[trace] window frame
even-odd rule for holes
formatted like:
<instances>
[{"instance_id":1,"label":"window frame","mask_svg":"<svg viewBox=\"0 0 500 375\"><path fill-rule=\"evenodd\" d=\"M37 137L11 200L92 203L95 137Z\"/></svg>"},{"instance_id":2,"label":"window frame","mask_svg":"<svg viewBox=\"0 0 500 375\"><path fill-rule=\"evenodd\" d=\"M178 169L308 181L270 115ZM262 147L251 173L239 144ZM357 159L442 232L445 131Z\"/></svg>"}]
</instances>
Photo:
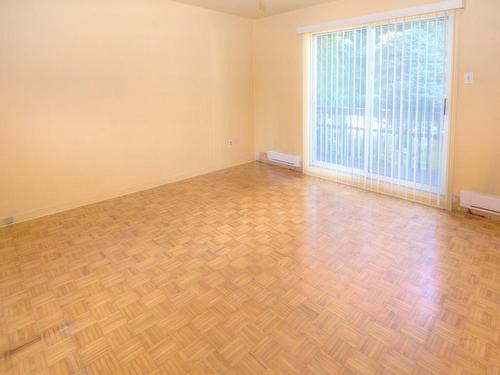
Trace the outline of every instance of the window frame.
<instances>
[{"instance_id":1,"label":"window frame","mask_svg":"<svg viewBox=\"0 0 500 375\"><path fill-rule=\"evenodd\" d=\"M366 191L366 184L369 180L371 185L374 180L393 187L393 178L368 172L368 157L367 146L369 142L365 141L364 158L365 156L364 169L355 169L336 165L335 170L312 165L312 116L313 94L315 87L313 56L313 37L334 32L354 30L366 28L368 42L367 59L373 59L373 40L375 27L390 24L437 18L443 16L448 17L446 49L447 63L446 62L445 90L443 98L446 102L445 110L443 114L443 125L441 131L441 143L440 172L438 179L438 186L408 182L398 180L397 185L406 188L416 188L418 195L437 194L437 206L451 209L451 201L448 193L450 189L451 145L452 133L451 115L453 111L452 90L454 73L453 69L454 65L454 39L455 18L453 12L433 14L417 15L400 19L388 19L366 24L355 24L331 29L327 29L303 34L303 79L304 83L303 90L303 159L304 173L342 183L347 179L363 179ZM367 101L365 113L365 124L368 120L366 114L371 112L373 95L367 95ZM372 79L367 66L367 75L371 81L366 83L367 87L371 87ZM363 187L361 183L350 181L349 185ZM409 200L419 200L406 196L402 197ZM373 60L369 65L374 66ZM386 190L380 192L386 194Z\"/></svg>"}]
</instances>

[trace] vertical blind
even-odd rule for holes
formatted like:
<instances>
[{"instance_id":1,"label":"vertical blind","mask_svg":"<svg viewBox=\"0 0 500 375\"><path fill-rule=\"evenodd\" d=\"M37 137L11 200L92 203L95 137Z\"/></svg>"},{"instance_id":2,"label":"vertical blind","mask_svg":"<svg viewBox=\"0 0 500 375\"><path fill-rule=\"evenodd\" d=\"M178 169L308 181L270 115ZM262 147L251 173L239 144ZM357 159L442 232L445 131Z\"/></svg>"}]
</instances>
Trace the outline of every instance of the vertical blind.
<instances>
[{"instance_id":1,"label":"vertical blind","mask_svg":"<svg viewBox=\"0 0 500 375\"><path fill-rule=\"evenodd\" d=\"M403 19L345 30L313 34L311 41L310 81L309 162L310 167L328 171L340 182L441 207L445 199L448 132L447 110L449 66L449 44L450 17L446 14L421 17Z\"/></svg>"}]
</instances>

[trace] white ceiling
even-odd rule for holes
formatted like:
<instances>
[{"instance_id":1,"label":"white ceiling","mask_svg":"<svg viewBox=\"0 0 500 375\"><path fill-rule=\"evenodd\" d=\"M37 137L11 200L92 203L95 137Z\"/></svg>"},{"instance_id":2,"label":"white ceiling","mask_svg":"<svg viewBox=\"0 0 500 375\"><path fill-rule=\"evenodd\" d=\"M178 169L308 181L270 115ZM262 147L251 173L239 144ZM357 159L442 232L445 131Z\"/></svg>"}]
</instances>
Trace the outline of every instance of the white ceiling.
<instances>
[{"instance_id":1,"label":"white ceiling","mask_svg":"<svg viewBox=\"0 0 500 375\"><path fill-rule=\"evenodd\" d=\"M282 13L289 11L332 1L333 0L173 0L175 1L197 6L223 12L248 18L259 18L271 15Z\"/></svg>"}]
</instances>

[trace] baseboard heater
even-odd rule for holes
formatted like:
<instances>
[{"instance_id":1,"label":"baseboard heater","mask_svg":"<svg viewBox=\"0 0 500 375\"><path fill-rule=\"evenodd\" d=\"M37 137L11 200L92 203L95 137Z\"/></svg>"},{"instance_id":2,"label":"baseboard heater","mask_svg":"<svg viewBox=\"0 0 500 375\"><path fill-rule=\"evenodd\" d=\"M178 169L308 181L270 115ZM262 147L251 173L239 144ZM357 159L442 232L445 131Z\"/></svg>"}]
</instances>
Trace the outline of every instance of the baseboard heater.
<instances>
[{"instance_id":1,"label":"baseboard heater","mask_svg":"<svg viewBox=\"0 0 500 375\"><path fill-rule=\"evenodd\" d=\"M268 151L267 153L267 157L269 161L270 161L288 166L296 167L300 167L300 164L301 160L300 156L286 154L274 151Z\"/></svg>"},{"instance_id":2,"label":"baseboard heater","mask_svg":"<svg viewBox=\"0 0 500 375\"><path fill-rule=\"evenodd\" d=\"M477 210L485 212L492 214L500 215L500 197L496 196L483 194L481 193L465 191L460 191L460 205L465 208Z\"/></svg>"}]
</instances>

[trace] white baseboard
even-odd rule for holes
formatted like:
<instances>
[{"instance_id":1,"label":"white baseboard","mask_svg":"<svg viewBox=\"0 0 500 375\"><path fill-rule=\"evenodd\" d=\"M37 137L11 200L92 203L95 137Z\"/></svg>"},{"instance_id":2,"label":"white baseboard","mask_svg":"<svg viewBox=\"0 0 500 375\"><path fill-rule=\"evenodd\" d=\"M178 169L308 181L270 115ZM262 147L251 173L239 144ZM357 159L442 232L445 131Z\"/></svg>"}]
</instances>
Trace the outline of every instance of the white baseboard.
<instances>
[{"instance_id":1,"label":"white baseboard","mask_svg":"<svg viewBox=\"0 0 500 375\"><path fill-rule=\"evenodd\" d=\"M9 226L62 212L89 205L143 191L155 188L160 186L217 171L252 162L255 160L250 159L248 160L229 164L214 168L208 168L192 172L169 176L161 180L147 183L100 195L86 197L82 199L58 205L15 214L8 216L14 219L11 224L4 224L4 219L0 219L0 228Z\"/></svg>"}]
</instances>

